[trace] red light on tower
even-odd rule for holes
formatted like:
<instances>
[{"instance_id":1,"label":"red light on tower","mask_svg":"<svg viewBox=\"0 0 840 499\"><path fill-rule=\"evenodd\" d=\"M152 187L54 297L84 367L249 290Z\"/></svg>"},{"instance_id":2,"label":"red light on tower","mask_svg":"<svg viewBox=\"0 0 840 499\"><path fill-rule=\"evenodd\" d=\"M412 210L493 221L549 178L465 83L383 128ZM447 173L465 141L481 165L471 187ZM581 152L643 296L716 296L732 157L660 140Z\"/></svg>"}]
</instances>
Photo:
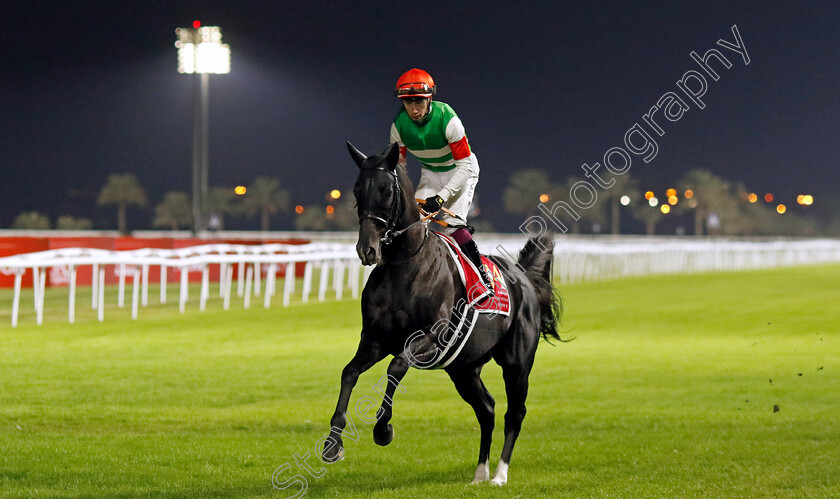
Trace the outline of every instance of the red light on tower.
<instances>
[{"instance_id":1,"label":"red light on tower","mask_svg":"<svg viewBox=\"0 0 840 499\"><path fill-rule=\"evenodd\" d=\"M201 27L201 22L199 20L195 20L194 22L193 20L193 27L196 28L196 29Z\"/></svg>"},{"instance_id":2,"label":"red light on tower","mask_svg":"<svg viewBox=\"0 0 840 499\"><path fill-rule=\"evenodd\" d=\"M766 193L764 197L765 201L768 203L772 202L774 198L773 194L769 193Z\"/></svg>"}]
</instances>

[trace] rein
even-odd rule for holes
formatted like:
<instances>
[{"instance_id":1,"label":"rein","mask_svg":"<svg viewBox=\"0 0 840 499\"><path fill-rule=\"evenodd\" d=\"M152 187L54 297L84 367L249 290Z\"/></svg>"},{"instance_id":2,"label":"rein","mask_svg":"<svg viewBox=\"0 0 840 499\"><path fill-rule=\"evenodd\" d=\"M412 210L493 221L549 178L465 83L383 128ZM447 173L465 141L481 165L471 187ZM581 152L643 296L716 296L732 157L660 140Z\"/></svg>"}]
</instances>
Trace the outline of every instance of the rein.
<instances>
[{"instance_id":1,"label":"rein","mask_svg":"<svg viewBox=\"0 0 840 499\"><path fill-rule=\"evenodd\" d=\"M385 262L389 265L394 265L401 264L407 262L411 260L418 255L423 248L428 237L428 233L429 231L427 226L424 231L424 235L423 240L417 250L411 255L404 259L398 261L392 262ZM403 231L408 229L406 227ZM416 221L412 226L417 223Z\"/></svg>"}]
</instances>

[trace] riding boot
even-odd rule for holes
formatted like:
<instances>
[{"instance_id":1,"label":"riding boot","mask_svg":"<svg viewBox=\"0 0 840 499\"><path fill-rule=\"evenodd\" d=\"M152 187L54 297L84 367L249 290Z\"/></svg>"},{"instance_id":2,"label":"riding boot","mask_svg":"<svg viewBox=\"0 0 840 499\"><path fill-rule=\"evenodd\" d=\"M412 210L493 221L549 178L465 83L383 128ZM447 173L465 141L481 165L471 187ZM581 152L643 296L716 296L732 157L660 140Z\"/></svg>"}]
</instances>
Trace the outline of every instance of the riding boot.
<instances>
[{"instance_id":1,"label":"riding boot","mask_svg":"<svg viewBox=\"0 0 840 499\"><path fill-rule=\"evenodd\" d=\"M463 252L475 266L479 271L479 273L485 285L489 292L489 296L494 296L493 280L486 267L481 262L480 253L474 240L471 240L462 245L459 245Z\"/></svg>"}]
</instances>

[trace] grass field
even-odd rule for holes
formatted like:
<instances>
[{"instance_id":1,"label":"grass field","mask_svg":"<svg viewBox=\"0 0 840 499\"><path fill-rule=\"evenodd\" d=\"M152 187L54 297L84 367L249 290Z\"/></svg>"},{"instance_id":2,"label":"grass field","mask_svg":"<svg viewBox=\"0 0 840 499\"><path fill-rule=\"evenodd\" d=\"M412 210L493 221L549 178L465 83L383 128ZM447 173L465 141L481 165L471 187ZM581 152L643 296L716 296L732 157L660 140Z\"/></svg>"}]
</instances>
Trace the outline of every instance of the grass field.
<instances>
[{"instance_id":1,"label":"grass field","mask_svg":"<svg viewBox=\"0 0 840 499\"><path fill-rule=\"evenodd\" d=\"M8 327L11 293L0 291L0 497L289 497L294 489L273 489L271 474L287 462L309 479L306 497L840 497L840 266L816 266L757 272L656 277L566 286L564 328L578 338L569 344L541 345L531 380L528 410L505 488L469 484L476 464L479 434L472 410L459 398L444 372L409 372L394 408L395 441L386 448L373 444L370 425L357 421L358 441L345 438L346 460L328 466L310 457L309 461L322 475L316 479L295 467L293 454L305 455L325 433L338 393L340 371L355 350L360 325L359 304L351 300L264 310L258 301L246 312L238 301L225 313L217 297L204 313L177 314L177 305L145 308L136 322L112 305L101 325L80 299L77 325L66 324L65 291L49 290L45 325L37 328L28 300L18 329ZM490 470L500 455L505 398L499 368L491 363L482 376L497 401L497 423ZM372 387L385 372L385 361L361 377L352 400L375 393Z\"/></svg>"}]
</instances>

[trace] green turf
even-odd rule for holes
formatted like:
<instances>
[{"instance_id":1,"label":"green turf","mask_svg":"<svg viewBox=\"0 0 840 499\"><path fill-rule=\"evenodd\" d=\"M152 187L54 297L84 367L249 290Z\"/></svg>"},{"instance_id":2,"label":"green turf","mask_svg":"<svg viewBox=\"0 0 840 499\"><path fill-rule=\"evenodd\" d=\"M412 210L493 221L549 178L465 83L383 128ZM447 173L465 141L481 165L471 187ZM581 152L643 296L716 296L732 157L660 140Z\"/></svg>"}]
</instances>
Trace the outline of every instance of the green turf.
<instances>
[{"instance_id":1,"label":"green turf","mask_svg":"<svg viewBox=\"0 0 840 499\"><path fill-rule=\"evenodd\" d=\"M346 460L326 467L311 457L309 462L326 470L320 478L308 477L307 497L809 497L840 496L840 285L840 266L816 266L757 272L656 277L567 286L564 326L577 340L555 346L541 344L531 380L528 410L505 488L470 484L477 456L478 432L473 414L442 372L409 372L395 406L395 441L384 449L372 443L371 426L357 420L358 440L345 439ZM197 312L194 291L188 315L179 315L175 304L141 309L139 322L109 303L104 324L97 323L83 293L76 325L66 324L66 291L49 290L44 326L35 326L31 302L26 300L18 329L9 328L10 292L0 291L0 497L286 497L292 493L272 488L272 471L310 451L326 431L338 390L340 370L355 350L360 322L357 303L351 300L304 305L264 310L260 299L246 312L238 299L226 313L216 296L204 313ZM483 377L497 400L497 424L491 462L494 468L501 446L505 397L498 367L489 364ZM385 371L384 361L360 379L353 398L375 394L372 387Z\"/></svg>"}]
</instances>

